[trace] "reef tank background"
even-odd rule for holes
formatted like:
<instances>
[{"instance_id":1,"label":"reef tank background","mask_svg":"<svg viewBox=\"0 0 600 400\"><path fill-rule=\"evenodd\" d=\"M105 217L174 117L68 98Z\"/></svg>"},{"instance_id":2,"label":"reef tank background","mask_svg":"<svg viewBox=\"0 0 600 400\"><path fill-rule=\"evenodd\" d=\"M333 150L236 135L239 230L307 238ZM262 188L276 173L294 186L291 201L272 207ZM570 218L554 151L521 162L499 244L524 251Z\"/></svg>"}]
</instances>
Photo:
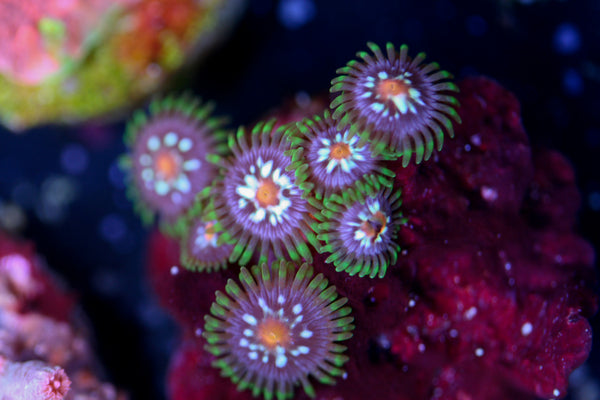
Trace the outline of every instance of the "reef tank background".
<instances>
[{"instance_id":1,"label":"reef tank background","mask_svg":"<svg viewBox=\"0 0 600 400\"><path fill-rule=\"evenodd\" d=\"M483 75L492 78L516 95L521 104L522 121L533 148L559 149L574 166L581 197L578 230L598 250L600 242L600 115L600 31L597 26L600 4L595 1L492 1L372 1L368 2L293 0L270 1L250 0L247 9L229 37L198 65L189 66L175 77L167 91L189 91L216 102L218 114L231 116L230 126L249 125L300 92L316 95L326 92L337 68L354 58L356 51L365 49L365 42L408 44L412 52L426 51L428 58L454 74L457 82L466 77ZM177 328L158 304L145 278L146 248L150 230L142 226L127 196L117 158L125 151L122 139L124 120L111 123L87 123L71 126L40 126L18 136L2 130L0 137L0 220L5 228L24 226L19 235L36 243L37 250L76 293L96 335L97 351L112 383L130 393L132 399L164 399L164 379L168 360L177 343ZM571 399L600 399L600 354L596 334L591 355L584 368L572 376ZM591 321L595 333L600 328L597 315Z\"/></svg>"}]
</instances>

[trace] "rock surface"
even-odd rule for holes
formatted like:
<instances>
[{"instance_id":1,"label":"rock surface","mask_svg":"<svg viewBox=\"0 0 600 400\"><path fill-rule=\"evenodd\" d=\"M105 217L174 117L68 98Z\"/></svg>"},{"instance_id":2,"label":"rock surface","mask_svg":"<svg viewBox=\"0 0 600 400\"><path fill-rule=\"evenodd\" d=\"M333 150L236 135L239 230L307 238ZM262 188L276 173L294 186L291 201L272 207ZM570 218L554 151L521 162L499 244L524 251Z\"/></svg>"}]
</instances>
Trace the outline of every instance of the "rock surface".
<instances>
[{"instance_id":1,"label":"rock surface","mask_svg":"<svg viewBox=\"0 0 600 400\"><path fill-rule=\"evenodd\" d=\"M353 338L345 343L350 360L345 367L348 375L334 386L316 385L317 399L346 400L370 398L403 399L510 399L559 398L566 395L569 374L586 360L591 348L591 329L587 320L596 310L594 255L592 247L573 230L580 201L571 165L558 152L543 150L533 154L521 122L519 102L511 93L486 78L472 78L460 83L460 113L463 123L456 127L455 138L447 140L442 151L421 165L402 168L399 162L390 166L397 174L396 183L403 196L403 214L409 219L397 238L404 251L384 279L359 278L336 272L317 254L313 265L350 300L356 327ZM183 339L172 359L168 383L170 399L251 399L250 391L238 392L233 384L210 365L213 357L203 350L202 327L216 290L222 290L228 278L237 278L238 266L213 274L188 272L179 266L179 245L156 232L150 239L148 273L161 302L182 326ZM297 390L295 398L304 399L306 395Z\"/></svg>"}]
</instances>

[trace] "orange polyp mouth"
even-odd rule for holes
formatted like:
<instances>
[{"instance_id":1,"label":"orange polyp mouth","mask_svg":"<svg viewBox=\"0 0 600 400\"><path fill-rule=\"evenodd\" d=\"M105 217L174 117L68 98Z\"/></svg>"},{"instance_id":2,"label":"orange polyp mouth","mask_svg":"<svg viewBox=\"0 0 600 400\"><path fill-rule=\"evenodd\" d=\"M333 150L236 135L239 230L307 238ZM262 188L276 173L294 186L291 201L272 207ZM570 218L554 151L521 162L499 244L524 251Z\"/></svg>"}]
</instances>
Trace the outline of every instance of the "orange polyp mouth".
<instances>
[{"instance_id":1,"label":"orange polyp mouth","mask_svg":"<svg viewBox=\"0 0 600 400\"><path fill-rule=\"evenodd\" d=\"M214 223L212 222L210 222L206 224L204 231L204 236L206 241L209 242L214 238L215 234Z\"/></svg>"},{"instance_id":2,"label":"orange polyp mouth","mask_svg":"<svg viewBox=\"0 0 600 400\"><path fill-rule=\"evenodd\" d=\"M330 154L331 158L338 160L346 159L350 157L351 156L351 152L350 147L348 144L344 143L334 143L330 148Z\"/></svg>"},{"instance_id":3,"label":"orange polyp mouth","mask_svg":"<svg viewBox=\"0 0 600 400\"><path fill-rule=\"evenodd\" d=\"M289 327L277 319L269 318L261 323L258 328L258 336L265 347L272 349L278 346L283 347L287 347L290 341L290 331Z\"/></svg>"},{"instance_id":4,"label":"orange polyp mouth","mask_svg":"<svg viewBox=\"0 0 600 400\"><path fill-rule=\"evenodd\" d=\"M377 91L380 96L384 99L401 95L408 95L408 93L410 86L404 82L400 80L396 79L382 79L377 85Z\"/></svg>"},{"instance_id":5,"label":"orange polyp mouth","mask_svg":"<svg viewBox=\"0 0 600 400\"><path fill-rule=\"evenodd\" d=\"M269 206L276 206L279 202L279 186L274 183L272 179L268 178L261 181L260 185L256 192L256 199L261 208L265 208Z\"/></svg>"},{"instance_id":6,"label":"orange polyp mouth","mask_svg":"<svg viewBox=\"0 0 600 400\"><path fill-rule=\"evenodd\" d=\"M168 151L164 151L159 153L156 157L155 162L155 170L157 175L165 180L170 181L175 179L179 175L180 171L180 162L179 158L175 153Z\"/></svg>"},{"instance_id":7,"label":"orange polyp mouth","mask_svg":"<svg viewBox=\"0 0 600 400\"><path fill-rule=\"evenodd\" d=\"M374 214L372 218L361 223L361 230L373 241L375 240L385 231L387 222L385 215L379 211Z\"/></svg>"}]
</instances>

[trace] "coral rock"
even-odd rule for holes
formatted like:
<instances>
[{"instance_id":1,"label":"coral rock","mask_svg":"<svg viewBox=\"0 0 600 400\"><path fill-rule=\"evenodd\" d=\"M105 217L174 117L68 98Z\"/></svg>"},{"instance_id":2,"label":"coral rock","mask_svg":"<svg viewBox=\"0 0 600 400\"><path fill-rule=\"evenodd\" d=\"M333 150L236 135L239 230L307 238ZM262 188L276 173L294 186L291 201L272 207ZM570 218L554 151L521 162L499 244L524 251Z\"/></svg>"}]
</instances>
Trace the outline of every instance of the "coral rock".
<instances>
[{"instance_id":1,"label":"coral rock","mask_svg":"<svg viewBox=\"0 0 600 400\"><path fill-rule=\"evenodd\" d=\"M565 397L569 374L586 360L591 347L591 329L587 320L598 308L594 288L593 248L572 230L579 201L572 168L559 153L543 151L533 156L520 120L519 104L513 95L490 80L479 78L462 81L459 93L461 125L456 127L455 139L446 141L444 149L422 164L402 168L399 162L387 166L396 173L395 183L402 188L402 213L408 220L397 236L403 250L384 278L376 281L334 272L322 255L314 255L314 271L323 273L341 296L348 297L355 321L354 337L345 343L350 361L344 366L348 374L334 386L315 385L317 399L354 398L488 400ZM214 357L202 351L199 322L208 311L214 291L224 287L227 279L237 274L236 266L213 274L168 273L180 261L177 244L156 234L150 247L151 276L163 304L177 316L187 338L173 357L169 381L171 399L246 398L209 366ZM295 390L295 399L307 398L300 390Z\"/></svg>"}]
</instances>

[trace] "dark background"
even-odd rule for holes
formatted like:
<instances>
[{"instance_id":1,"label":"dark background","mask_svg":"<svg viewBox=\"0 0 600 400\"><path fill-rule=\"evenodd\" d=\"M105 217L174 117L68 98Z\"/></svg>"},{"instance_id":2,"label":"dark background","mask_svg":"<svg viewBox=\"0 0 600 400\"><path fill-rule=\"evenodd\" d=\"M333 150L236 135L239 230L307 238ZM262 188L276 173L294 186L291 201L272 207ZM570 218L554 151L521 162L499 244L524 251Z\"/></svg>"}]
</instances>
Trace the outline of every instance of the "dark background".
<instances>
[{"instance_id":1,"label":"dark background","mask_svg":"<svg viewBox=\"0 0 600 400\"><path fill-rule=\"evenodd\" d=\"M515 93L521 102L523 123L534 147L558 148L574 165L582 198L579 232L597 247L600 243L600 87L600 1L526 1L491 0L457 1L446 0L418 1L285 0L281 1L253 0L229 38L201 64L187 69L171 84L174 90L190 89L205 98L216 100L218 113L231 116L231 127L250 123L300 90L315 94L327 90L337 68L342 66L360 50L366 50L366 42L408 44L412 55L424 50L428 55L427 61L436 61L458 79L475 75L490 76ZM0 216L16 204L25 210L26 224L22 236L33 241L49 263L76 291L96 333L98 350L111 380L131 392L133 399L163 399L163 378L170 353L176 343L176 329L156 303L143 275L147 230L141 224L126 197L117 161L124 148L122 142L123 120L108 124L89 124L73 127L40 126L19 137L0 130ZM596 336L587 374L598 379L600 369L599 342ZM573 388L574 399L598 399L598 392ZM583 380L585 388L599 384ZM593 322L597 333L600 327L597 316Z\"/></svg>"}]
</instances>

